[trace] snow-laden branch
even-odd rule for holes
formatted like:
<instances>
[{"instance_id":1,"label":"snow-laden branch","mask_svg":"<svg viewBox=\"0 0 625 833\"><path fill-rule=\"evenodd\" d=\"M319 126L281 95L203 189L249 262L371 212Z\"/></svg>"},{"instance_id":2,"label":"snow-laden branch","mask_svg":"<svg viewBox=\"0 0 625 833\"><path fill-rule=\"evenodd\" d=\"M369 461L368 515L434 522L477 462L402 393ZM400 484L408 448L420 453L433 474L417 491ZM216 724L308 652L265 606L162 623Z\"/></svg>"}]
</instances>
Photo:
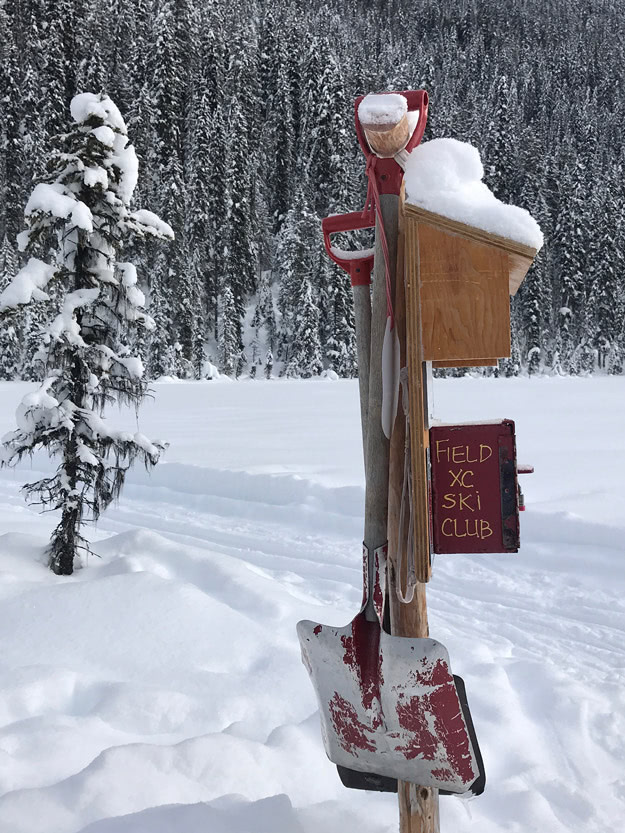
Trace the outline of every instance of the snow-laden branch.
<instances>
[{"instance_id":1,"label":"snow-laden branch","mask_svg":"<svg viewBox=\"0 0 625 833\"><path fill-rule=\"evenodd\" d=\"M171 227L152 212L144 209L139 209L130 214L125 224L127 228L131 228L135 231L143 236L151 236L157 238L170 240L174 240L174 233Z\"/></svg>"},{"instance_id":2,"label":"snow-laden branch","mask_svg":"<svg viewBox=\"0 0 625 833\"><path fill-rule=\"evenodd\" d=\"M65 338L69 344L85 348L86 344L81 334L81 327L76 317L76 311L91 306L96 301L100 294L100 288L76 290L65 297L61 311L48 327L47 332L52 338L58 340Z\"/></svg>"},{"instance_id":3,"label":"snow-laden branch","mask_svg":"<svg viewBox=\"0 0 625 833\"><path fill-rule=\"evenodd\" d=\"M93 216L88 206L60 183L49 184L40 182L34 189L27 203L25 210L25 216L30 217L39 213L62 219L70 219L72 225L85 231L89 232L93 231Z\"/></svg>"},{"instance_id":4,"label":"snow-laden branch","mask_svg":"<svg viewBox=\"0 0 625 833\"><path fill-rule=\"evenodd\" d=\"M55 268L36 258L30 258L26 265L17 273L10 283L0 295L0 313L8 309L15 308L21 305L29 304L32 300L39 301L48 300L49 296L43 291L55 272Z\"/></svg>"}]
</instances>

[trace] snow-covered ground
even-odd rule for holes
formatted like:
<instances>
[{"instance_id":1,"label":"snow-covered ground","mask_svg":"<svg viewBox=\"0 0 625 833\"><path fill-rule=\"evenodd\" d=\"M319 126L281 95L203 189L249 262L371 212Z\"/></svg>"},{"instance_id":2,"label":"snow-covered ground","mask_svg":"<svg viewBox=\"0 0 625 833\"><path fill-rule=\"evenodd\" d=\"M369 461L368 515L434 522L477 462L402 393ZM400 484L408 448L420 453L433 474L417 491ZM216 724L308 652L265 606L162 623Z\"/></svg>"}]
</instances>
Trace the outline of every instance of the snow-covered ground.
<instances>
[{"instance_id":1,"label":"snow-covered ground","mask_svg":"<svg viewBox=\"0 0 625 833\"><path fill-rule=\"evenodd\" d=\"M54 518L25 507L18 489L32 472L0 470L0 831L7 833L376 833L397 830L396 797L346 791L323 753L313 692L299 656L294 624L301 618L344 625L358 609L363 495L357 388L355 382L266 382L161 384L140 416L143 432L171 441L166 460L150 477L139 470L131 475L119 506L106 513L93 537L98 555L70 579L54 577L39 560ZM522 517L522 550L518 555L438 556L429 592L431 631L450 650L454 671L464 677L487 771L487 791L478 799L441 798L443 832L603 833L622 829L625 816L625 521L622 480L625 467L624 378L507 380L467 379L436 381L436 416L449 422L505 417L516 419L520 462L534 463L537 472L523 481L529 511ZM0 433L11 429L18 400L31 385L0 383ZM45 471L46 458L36 458L32 470Z\"/></svg>"}]
</instances>

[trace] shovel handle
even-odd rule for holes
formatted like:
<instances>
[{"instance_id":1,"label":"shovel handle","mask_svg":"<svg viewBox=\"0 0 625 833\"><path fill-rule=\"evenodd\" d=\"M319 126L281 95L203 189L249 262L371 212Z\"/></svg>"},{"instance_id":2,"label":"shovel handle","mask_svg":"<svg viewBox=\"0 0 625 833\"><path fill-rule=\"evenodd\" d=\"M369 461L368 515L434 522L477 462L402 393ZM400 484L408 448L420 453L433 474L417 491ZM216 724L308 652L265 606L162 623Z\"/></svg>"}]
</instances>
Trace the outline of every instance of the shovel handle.
<instances>
[{"instance_id":1,"label":"shovel handle","mask_svg":"<svg viewBox=\"0 0 625 833\"><path fill-rule=\"evenodd\" d=\"M329 257L349 274L352 286L369 285L371 281L371 271L373 266L374 254L374 249L349 251L336 248L331 243L331 234L352 231L375 227L375 214L372 210L364 212L352 212L341 215L332 215L322 220L322 226L325 247Z\"/></svg>"},{"instance_id":2,"label":"shovel handle","mask_svg":"<svg viewBox=\"0 0 625 833\"><path fill-rule=\"evenodd\" d=\"M387 322L386 267L381 245L380 224L376 230L376 255L373 287L367 425L367 437L364 544L371 552L386 544L387 535L390 443L384 432L382 423L383 381L382 354ZM384 224L388 242L390 274L395 275L398 231L398 197L384 194L380 200L381 214L377 221Z\"/></svg>"}]
</instances>

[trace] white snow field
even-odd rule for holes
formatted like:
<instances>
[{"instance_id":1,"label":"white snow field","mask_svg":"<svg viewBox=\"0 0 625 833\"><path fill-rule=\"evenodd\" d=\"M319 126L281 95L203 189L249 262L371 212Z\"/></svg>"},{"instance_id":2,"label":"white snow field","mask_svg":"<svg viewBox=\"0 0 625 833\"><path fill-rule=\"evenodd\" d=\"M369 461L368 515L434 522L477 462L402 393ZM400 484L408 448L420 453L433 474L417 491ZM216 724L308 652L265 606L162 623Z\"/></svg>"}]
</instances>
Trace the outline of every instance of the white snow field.
<instances>
[{"instance_id":1,"label":"white snow field","mask_svg":"<svg viewBox=\"0 0 625 833\"><path fill-rule=\"evenodd\" d=\"M119 505L106 513L92 539L98 554L71 578L53 577L40 558L54 519L25 506L18 487L33 474L27 462L17 471L0 470L0 832L5 833L384 833L397 830L396 796L346 791L323 751L313 691L299 655L295 624L301 618L345 625L358 610L363 496L357 384L326 381L160 383L141 414L141 431L172 443L164 461L151 476L138 470L131 475ZM447 422L511 417L517 421L519 461L534 463L537 472L523 480L528 509L522 517L522 551L517 555L437 556L429 592L431 633L449 648L454 672L464 677L487 772L486 793L477 799L441 797L442 833L604 833L622 830L625 823L625 520L623 493L625 462L625 378L466 379L435 381L436 415ZM17 402L33 385L1 383L0 432L12 430ZM50 464L42 456L33 460L32 471L45 471Z\"/></svg>"}]
</instances>

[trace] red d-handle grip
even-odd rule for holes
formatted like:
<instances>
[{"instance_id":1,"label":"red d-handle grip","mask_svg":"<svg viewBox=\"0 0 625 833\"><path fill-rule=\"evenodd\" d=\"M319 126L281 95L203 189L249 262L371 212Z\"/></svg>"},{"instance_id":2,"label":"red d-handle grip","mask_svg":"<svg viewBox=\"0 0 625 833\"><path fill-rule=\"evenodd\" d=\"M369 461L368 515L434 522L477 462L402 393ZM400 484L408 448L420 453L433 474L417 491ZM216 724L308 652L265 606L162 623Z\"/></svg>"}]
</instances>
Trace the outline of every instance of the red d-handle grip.
<instances>
[{"instance_id":1,"label":"red d-handle grip","mask_svg":"<svg viewBox=\"0 0 625 833\"><path fill-rule=\"evenodd\" d=\"M409 112L419 111L419 116L411 137L406 145L405 150L409 152L418 146L423 137L427 122L429 98L427 92L423 90L403 91L394 94L402 95L407 100L407 108ZM368 143L358 115L358 109L361 102L366 96L362 95L355 99L355 127L359 143L367 159L373 153Z\"/></svg>"},{"instance_id":2,"label":"red d-handle grip","mask_svg":"<svg viewBox=\"0 0 625 833\"><path fill-rule=\"evenodd\" d=\"M329 257L349 274L352 286L365 285L370 285L374 256L373 250L363 250L347 251L332 247L330 236L335 233L352 231L375 227L375 214L372 210L365 212L353 212L341 215L333 215L322 220L322 226L325 247Z\"/></svg>"},{"instance_id":3,"label":"red d-handle grip","mask_svg":"<svg viewBox=\"0 0 625 833\"><path fill-rule=\"evenodd\" d=\"M400 94L406 98L408 103L408 111L419 111L419 115L416 126L410 139L406 146L405 151L410 152L419 145L423 137L427 123L429 99L427 92L423 90L415 91L404 91Z\"/></svg>"},{"instance_id":4,"label":"red d-handle grip","mask_svg":"<svg viewBox=\"0 0 625 833\"><path fill-rule=\"evenodd\" d=\"M427 92L422 90L404 91L396 93L406 98L409 112L419 112L417 123L409 140L404 150L410 152L419 145L423 137L427 122L429 98ZM375 175L379 193L399 195L404 172L393 158L376 158ZM355 101L355 127L358 140L362 150L367 160L375 155L368 143L358 115L358 107L365 96L359 96Z\"/></svg>"}]
</instances>

